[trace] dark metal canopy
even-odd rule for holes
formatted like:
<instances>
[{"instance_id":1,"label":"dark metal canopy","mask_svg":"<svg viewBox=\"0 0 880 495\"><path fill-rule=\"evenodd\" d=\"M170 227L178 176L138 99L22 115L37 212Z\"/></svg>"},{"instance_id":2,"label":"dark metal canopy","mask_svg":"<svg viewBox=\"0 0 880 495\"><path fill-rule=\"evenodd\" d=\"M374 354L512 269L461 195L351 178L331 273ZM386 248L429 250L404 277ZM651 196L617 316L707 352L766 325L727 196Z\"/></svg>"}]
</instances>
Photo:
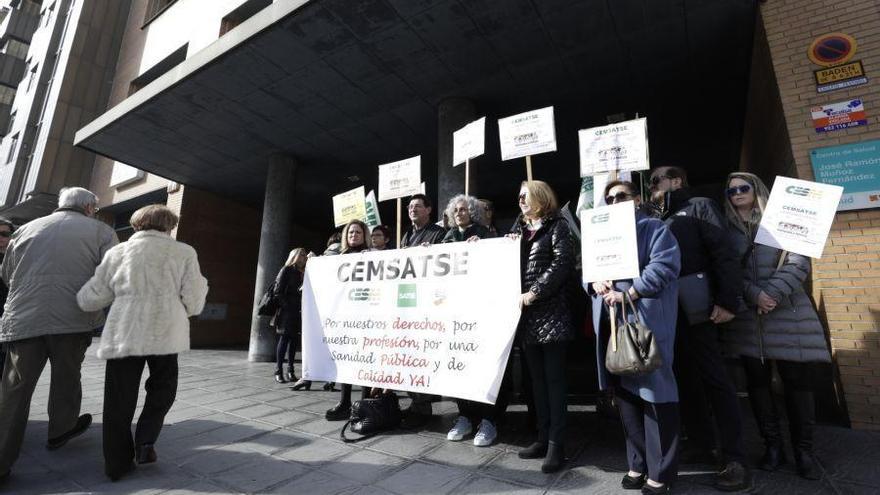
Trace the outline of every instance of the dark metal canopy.
<instances>
[{"instance_id":1,"label":"dark metal canopy","mask_svg":"<svg viewBox=\"0 0 880 495\"><path fill-rule=\"evenodd\" d=\"M276 2L77 132L77 145L170 179L259 205L262 198L268 157L273 151L293 154L302 165L296 195L297 206L329 204L329 196L358 185L345 178L357 174L369 189L376 184L376 165L422 153L425 176L436 170L437 105L447 97L471 98L489 122L486 156L479 159L481 193L513 194L498 190L500 163L494 119L541 106L556 105L559 152L535 158L540 177L558 181L558 188L577 190L577 129L606 124L606 115L624 112L629 119L637 113L648 117L652 162L686 164L697 181L715 181L738 163L756 0L321 0L276 0Z\"/></svg>"}]
</instances>

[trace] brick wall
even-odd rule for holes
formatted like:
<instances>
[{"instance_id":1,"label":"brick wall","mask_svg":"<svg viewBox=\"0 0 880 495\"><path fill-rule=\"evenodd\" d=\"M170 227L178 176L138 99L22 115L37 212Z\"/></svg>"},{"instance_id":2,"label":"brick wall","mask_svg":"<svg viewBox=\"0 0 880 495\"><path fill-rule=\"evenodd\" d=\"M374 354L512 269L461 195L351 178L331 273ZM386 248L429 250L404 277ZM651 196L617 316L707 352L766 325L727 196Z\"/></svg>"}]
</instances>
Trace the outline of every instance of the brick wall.
<instances>
[{"instance_id":1,"label":"brick wall","mask_svg":"<svg viewBox=\"0 0 880 495\"><path fill-rule=\"evenodd\" d=\"M875 0L769 0L760 4L760 12L765 29L798 177L813 180L809 154L812 149L880 138L880 81L880 13ZM838 213L823 256L813 264L813 294L829 333L832 350L853 428L880 430L880 292L880 209ZM862 60L869 81L868 85L822 94L817 94L813 73L818 68L807 58L807 51L814 38L829 32L843 32L857 39L858 48L854 60ZM863 99L870 125L820 135L813 130L810 108L815 105L842 101L857 97Z\"/></svg>"}]
</instances>

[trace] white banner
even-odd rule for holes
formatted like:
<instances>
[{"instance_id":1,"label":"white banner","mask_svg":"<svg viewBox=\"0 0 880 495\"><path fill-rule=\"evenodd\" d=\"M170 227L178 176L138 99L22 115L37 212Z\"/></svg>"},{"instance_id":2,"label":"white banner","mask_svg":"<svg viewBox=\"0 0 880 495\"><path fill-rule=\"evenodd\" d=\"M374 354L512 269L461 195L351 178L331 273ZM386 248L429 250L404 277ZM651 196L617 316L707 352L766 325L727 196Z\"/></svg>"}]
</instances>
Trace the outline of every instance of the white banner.
<instances>
[{"instance_id":1,"label":"white banner","mask_svg":"<svg viewBox=\"0 0 880 495\"><path fill-rule=\"evenodd\" d=\"M343 193L333 196L332 200L334 215L334 222L337 227L345 224L352 220L365 220L366 216L364 186L359 187Z\"/></svg>"},{"instance_id":2,"label":"white banner","mask_svg":"<svg viewBox=\"0 0 880 495\"><path fill-rule=\"evenodd\" d=\"M582 253L582 271L584 284L600 281L636 278L639 274L634 202L628 201L608 206L601 206L584 212L581 217Z\"/></svg>"},{"instance_id":3,"label":"white banner","mask_svg":"<svg viewBox=\"0 0 880 495\"><path fill-rule=\"evenodd\" d=\"M485 150L485 116L466 125L453 133L453 167L457 166L463 163L467 160L484 154Z\"/></svg>"},{"instance_id":4,"label":"white banner","mask_svg":"<svg viewBox=\"0 0 880 495\"><path fill-rule=\"evenodd\" d=\"M844 187L807 181L777 175L754 242L814 258L821 257Z\"/></svg>"},{"instance_id":5,"label":"white banner","mask_svg":"<svg viewBox=\"0 0 880 495\"><path fill-rule=\"evenodd\" d=\"M421 177L420 172L421 161L419 156L421 155L379 166L379 201L383 201L393 199L410 196L420 192Z\"/></svg>"},{"instance_id":6,"label":"white banner","mask_svg":"<svg viewBox=\"0 0 880 495\"><path fill-rule=\"evenodd\" d=\"M554 110L552 106L500 119L498 123L502 160L508 160L548 152L556 151L556 142L554 118Z\"/></svg>"},{"instance_id":7,"label":"white banner","mask_svg":"<svg viewBox=\"0 0 880 495\"><path fill-rule=\"evenodd\" d=\"M649 161L647 127L647 118L642 118L578 131L579 140L581 171L581 177L614 171L628 171L649 169Z\"/></svg>"},{"instance_id":8,"label":"white banner","mask_svg":"<svg viewBox=\"0 0 880 495\"><path fill-rule=\"evenodd\" d=\"M483 240L475 243L459 242L400 250L380 251L312 258L307 266L303 291L303 378L450 396L488 403L495 403L519 319L520 275L520 247L518 242L503 238Z\"/></svg>"}]
</instances>

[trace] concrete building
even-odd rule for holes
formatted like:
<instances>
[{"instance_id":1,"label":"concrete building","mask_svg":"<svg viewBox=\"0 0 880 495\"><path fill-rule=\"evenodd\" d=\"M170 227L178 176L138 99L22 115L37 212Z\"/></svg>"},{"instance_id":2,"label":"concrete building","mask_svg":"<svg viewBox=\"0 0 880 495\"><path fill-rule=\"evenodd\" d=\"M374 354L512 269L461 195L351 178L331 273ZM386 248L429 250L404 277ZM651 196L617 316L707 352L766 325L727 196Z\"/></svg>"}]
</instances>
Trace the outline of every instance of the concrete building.
<instances>
[{"instance_id":1,"label":"concrete building","mask_svg":"<svg viewBox=\"0 0 880 495\"><path fill-rule=\"evenodd\" d=\"M639 115L648 117L652 165L681 164L704 193L717 196L726 173L741 169L754 171L770 183L777 174L813 180L809 151L826 146L868 141L880 137L874 110L880 87L869 74L880 65L880 15L873 0L824 1L738 0L719 2L558 0L542 1L373 0L356 2L285 0L267 1L135 0L130 11L109 109L77 132L76 145L104 156L94 168L91 184L122 219L137 204L164 197L184 214L177 237L197 247L212 285L211 310L195 325L200 339L214 331L230 342L251 341L251 359L269 358L271 337L262 320L251 320L253 302L268 284L293 243L317 249L331 226L330 196L359 185L376 187L376 166L420 153L429 194L440 204L463 187L462 168L451 168L451 133L477 116L488 116L486 155L473 161L472 192L494 200L501 218L514 216L516 190L525 173L522 161L501 162L495 118L554 104L559 151L534 157L535 177L552 183L563 200L576 200L578 189L577 130ZM880 429L880 329L878 323L880 209L840 212L823 259L815 262L811 288L827 328L835 365L819 370L828 417L842 413L854 427ZM841 31L858 40L858 55L869 75L866 84L819 94L807 51L815 37ZM870 110L866 125L834 132L816 133L810 111L813 106L859 97ZM390 205L383 205L383 218L391 217Z\"/></svg>"},{"instance_id":2,"label":"concrete building","mask_svg":"<svg viewBox=\"0 0 880 495\"><path fill-rule=\"evenodd\" d=\"M32 34L36 29L40 19L40 3L29 0L6 0L0 7L0 136L5 136L9 130L13 103L17 89L25 74L27 56Z\"/></svg>"}]
</instances>

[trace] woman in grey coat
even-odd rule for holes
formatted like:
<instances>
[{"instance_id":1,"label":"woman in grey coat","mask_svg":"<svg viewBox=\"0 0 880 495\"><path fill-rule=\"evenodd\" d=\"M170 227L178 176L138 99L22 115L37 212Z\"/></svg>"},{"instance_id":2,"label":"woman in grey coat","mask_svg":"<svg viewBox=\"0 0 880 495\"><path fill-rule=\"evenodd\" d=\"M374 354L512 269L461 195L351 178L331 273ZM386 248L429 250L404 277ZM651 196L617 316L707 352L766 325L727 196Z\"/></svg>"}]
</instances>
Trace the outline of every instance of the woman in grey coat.
<instances>
[{"instance_id":1,"label":"woman in grey coat","mask_svg":"<svg viewBox=\"0 0 880 495\"><path fill-rule=\"evenodd\" d=\"M766 447L765 454L758 464L759 468L773 471L786 462L779 419L771 391L772 366L774 362L783 383L793 453L799 475L808 479L818 479L812 456L812 432L815 419L814 402L808 363L830 361L824 330L803 285L810 272L810 260L803 256L753 242L769 195L767 188L756 175L736 171L729 175L727 181L725 208L733 242L743 263L744 289L743 295L747 308L739 312L721 335L726 349L731 354L740 356L746 373L750 401Z\"/></svg>"}]
</instances>

